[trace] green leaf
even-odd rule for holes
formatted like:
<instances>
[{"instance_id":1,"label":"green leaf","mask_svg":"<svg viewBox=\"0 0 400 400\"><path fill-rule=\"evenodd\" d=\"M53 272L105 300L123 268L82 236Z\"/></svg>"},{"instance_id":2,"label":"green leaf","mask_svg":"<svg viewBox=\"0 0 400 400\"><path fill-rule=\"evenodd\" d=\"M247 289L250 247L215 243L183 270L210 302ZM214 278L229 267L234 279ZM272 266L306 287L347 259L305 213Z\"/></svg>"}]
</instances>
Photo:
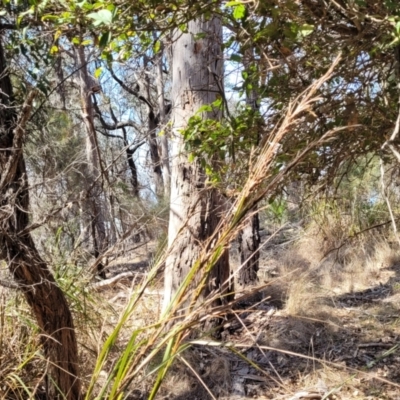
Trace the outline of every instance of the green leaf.
<instances>
[{"instance_id":1,"label":"green leaf","mask_svg":"<svg viewBox=\"0 0 400 400\"><path fill-rule=\"evenodd\" d=\"M61 17L65 19L69 19L71 16L71 12L62 12L61 15Z\"/></svg>"},{"instance_id":2,"label":"green leaf","mask_svg":"<svg viewBox=\"0 0 400 400\"><path fill-rule=\"evenodd\" d=\"M232 61L237 62L241 62L242 60L242 56L240 54L234 53L235 54L231 54L230 59Z\"/></svg>"},{"instance_id":3,"label":"green leaf","mask_svg":"<svg viewBox=\"0 0 400 400\"><path fill-rule=\"evenodd\" d=\"M222 98L218 98L212 103L213 107L218 108L219 108L223 105Z\"/></svg>"},{"instance_id":4,"label":"green leaf","mask_svg":"<svg viewBox=\"0 0 400 400\"><path fill-rule=\"evenodd\" d=\"M196 113L209 112L213 111L212 110L212 107L209 105L204 105L202 106L198 109Z\"/></svg>"},{"instance_id":5,"label":"green leaf","mask_svg":"<svg viewBox=\"0 0 400 400\"><path fill-rule=\"evenodd\" d=\"M304 37L308 36L309 35L313 32L314 28L314 25L307 24L303 24L299 29L300 34Z\"/></svg>"},{"instance_id":6,"label":"green leaf","mask_svg":"<svg viewBox=\"0 0 400 400\"><path fill-rule=\"evenodd\" d=\"M242 4L240 4L234 7L233 16L236 20L240 19L244 17L246 12L246 7Z\"/></svg>"},{"instance_id":7,"label":"green leaf","mask_svg":"<svg viewBox=\"0 0 400 400\"><path fill-rule=\"evenodd\" d=\"M112 23L112 19L113 15L112 12L106 9L104 9L96 12L90 13L86 16L93 19L95 24L93 25L98 26L102 24L109 25Z\"/></svg>"},{"instance_id":8,"label":"green leaf","mask_svg":"<svg viewBox=\"0 0 400 400\"><path fill-rule=\"evenodd\" d=\"M161 46L161 42L158 40L156 40L155 44L154 42L153 50L156 55L160 50Z\"/></svg>"},{"instance_id":9,"label":"green leaf","mask_svg":"<svg viewBox=\"0 0 400 400\"><path fill-rule=\"evenodd\" d=\"M99 41L99 47L102 48L103 48L110 42L111 38L111 32L106 32L104 33L103 33Z\"/></svg>"},{"instance_id":10,"label":"green leaf","mask_svg":"<svg viewBox=\"0 0 400 400\"><path fill-rule=\"evenodd\" d=\"M187 33L188 31L188 25L186 23L182 23L184 24L181 24L178 26L179 30L183 33Z\"/></svg>"},{"instance_id":11,"label":"green leaf","mask_svg":"<svg viewBox=\"0 0 400 400\"><path fill-rule=\"evenodd\" d=\"M94 72L94 76L97 80L98 79L102 72L103 68L101 67L97 68Z\"/></svg>"},{"instance_id":12,"label":"green leaf","mask_svg":"<svg viewBox=\"0 0 400 400\"><path fill-rule=\"evenodd\" d=\"M79 3L77 1L76 6L78 6L79 8L83 8L87 2L88 1L84 0L83 1Z\"/></svg>"},{"instance_id":13,"label":"green leaf","mask_svg":"<svg viewBox=\"0 0 400 400\"><path fill-rule=\"evenodd\" d=\"M59 16L50 14L47 14L42 17L42 21L50 20L57 21L59 20Z\"/></svg>"},{"instance_id":14,"label":"green leaf","mask_svg":"<svg viewBox=\"0 0 400 400\"><path fill-rule=\"evenodd\" d=\"M196 33L194 36L194 40L206 39L205 38L207 37L207 33L203 32L199 32L201 33Z\"/></svg>"}]
</instances>

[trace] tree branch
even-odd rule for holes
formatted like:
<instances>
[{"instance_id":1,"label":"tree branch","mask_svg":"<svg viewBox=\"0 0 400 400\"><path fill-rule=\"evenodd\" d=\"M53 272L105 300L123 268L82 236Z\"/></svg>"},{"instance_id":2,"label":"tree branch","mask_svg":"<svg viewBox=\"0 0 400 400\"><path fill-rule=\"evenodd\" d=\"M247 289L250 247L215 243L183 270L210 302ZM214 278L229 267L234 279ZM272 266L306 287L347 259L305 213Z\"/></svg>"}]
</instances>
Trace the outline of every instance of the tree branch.
<instances>
[{"instance_id":1,"label":"tree branch","mask_svg":"<svg viewBox=\"0 0 400 400\"><path fill-rule=\"evenodd\" d=\"M93 98L93 104L96 114L96 116L100 121L104 129L109 130L116 130L121 129L127 127L132 127L136 129L136 130L140 132L140 127L134 122L130 120L122 122L114 122L114 124L111 124L106 121L103 116L98 106L97 100L96 99L94 95Z\"/></svg>"},{"instance_id":2,"label":"tree branch","mask_svg":"<svg viewBox=\"0 0 400 400\"><path fill-rule=\"evenodd\" d=\"M1 175L0 184L0 190L1 192L8 183L13 181L13 176L15 175L17 167L21 154L25 128L31 114L32 106L33 101L37 93L37 90L32 90L28 95L24 103L14 130L13 135L13 143L12 147L16 150L10 157Z\"/></svg>"},{"instance_id":3,"label":"tree branch","mask_svg":"<svg viewBox=\"0 0 400 400\"><path fill-rule=\"evenodd\" d=\"M109 69L110 73L114 80L125 90L129 93L136 97L138 99L142 101L151 109L153 109L153 107L149 101L148 99L147 99L143 96L139 94L137 90L134 90L128 86L120 79L116 76L113 70L111 65L110 64Z\"/></svg>"}]
</instances>

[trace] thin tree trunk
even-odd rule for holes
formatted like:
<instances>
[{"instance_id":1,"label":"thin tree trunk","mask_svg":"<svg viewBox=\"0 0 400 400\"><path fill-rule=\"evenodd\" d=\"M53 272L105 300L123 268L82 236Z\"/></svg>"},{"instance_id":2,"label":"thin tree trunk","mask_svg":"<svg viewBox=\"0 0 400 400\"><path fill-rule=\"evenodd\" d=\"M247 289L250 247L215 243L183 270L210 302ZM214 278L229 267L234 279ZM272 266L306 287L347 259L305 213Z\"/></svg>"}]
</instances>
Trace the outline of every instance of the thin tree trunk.
<instances>
[{"instance_id":1,"label":"thin tree trunk","mask_svg":"<svg viewBox=\"0 0 400 400\"><path fill-rule=\"evenodd\" d=\"M128 145L128 143L126 139L124 141L124 145L126 149L127 160L128 164L131 174L131 179L130 179L133 190L133 193L134 197L138 198L139 196L139 184L137 170L133 157L135 150L132 150ZM125 134L124 137L126 136Z\"/></svg>"},{"instance_id":2,"label":"thin tree trunk","mask_svg":"<svg viewBox=\"0 0 400 400\"><path fill-rule=\"evenodd\" d=\"M148 138L150 151L150 155L152 163L154 176L155 190L157 197L162 197L164 194L164 185L162 167L159 151L159 144L158 146L156 131L158 126L154 108L151 103L151 99L150 80L148 75L145 70L144 77L144 82L146 93L146 97L147 99L146 104L148 111ZM147 57L144 57L144 66L146 70L147 64L148 62Z\"/></svg>"},{"instance_id":3,"label":"thin tree trunk","mask_svg":"<svg viewBox=\"0 0 400 400\"><path fill-rule=\"evenodd\" d=\"M220 94L222 71L223 64L221 48L222 42L222 30L220 20L215 17L208 20L200 19L188 23L188 33L175 32L173 49L173 88L172 92L173 106L173 132L170 216L168 238L169 254L166 260L165 279L164 308L166 308L177 289L198 257L206 240L213 234L222 214L223 209L220 195L216 190L207 186L205 174L198 161L190 162L184 148L183 135L179 132L186 127L189 119L203 105L213 103ZM226 252L212 269L207 288L202 295L204 299L211 291L221 290L224 283L229 281L229 264L228 253ZM221 112L216 108L213 112L203 113L204 118L221 118ZM195 37L203 37L196 41Z\"/></svg>"},{"instance_id":4,"label":"thin tree trunk","mask_svg":"<svg viewBox=\"0 0 400 400\"><path fill-rule=\"evenodd\" d=\"M134 154L138 147L131 148L128 142L128 138L127 129L124 127L121 128L123 135L123 143L125 150L127 158L127 162L131 173L131 177L130 181L133 189L133 193L134 197L139 198L139 184L136 165L133 158ZM110 105L110 111L111 117L116 125L118 121L112 107Z\"/></svg>"},{"instance_id":5,"label":"thin tree trunk","mask_svg":"<svg viewBox=\"0 0 400 400\"><path fill-rule=\"evenodd\" d=\"M236 283L241 290L248 285L257 281L257 272L259 268L259 247L260 243L259 224L259 215L257 211L253 209L254 215L247 219L244 226L240 232L238 238L239 247L240 265Z\"/></svg>"},{"instance_id":6,"label":"thin tree trunk","mask_svg":"<svg viewBox=\"0 0 400 400\"><path fill-rule=\"evenodd\" d=\"M156 82L158 95L158 105L160 117L159 124L161 128L165 129L166 117L166 113L164 93L163 76L162 64L163 54L163 48L162 44L159 53L156 60L157 74ZM169 198L171 181L171 174L170 170L169 157L168 138L165 131L164 134L160 136L161 148L161 159L163 176L164 184L164 194L166 198Z\"/></svg>"},{"instance_id":7,"label":"thin tree trunk","mask_svg":"<svg viewBox=\"0 0 400 400\"><path fill-rule=\"evenodd\" d=\"M158 146L156 134L156 130L157 126L156 122L156 118L153 111L149 109L148 118L149 118L148 125L149 132L148 133L149 137L148 138L150 151L150 155L152 163L154 180L155 186L155 192L158 197L162 197L164 193L164 185L162 173L161 163Z\"/></svg>"},{"instance_id":8,"label":"thin tree trunk","mask_svg":"<svg viewBox=\"0 0 400 400\"><path fill-rule=\"evenodd\" d=\"M15 111L11 82L7 72L3 49L0 41L0 257L7 262L10 270L23 293L33 313L42 332L41 338L45 354L49 362L47 379L48 389L48 399L61 399L76 400L81 398L81 388L78 371L78 355L77 344L72 316L63 293L57 285L46 264L40 256L29 232L29 199L27 175L22 150L25 132L25 127L28 120L34 95L29 95L18 117Z\"/></svg>"},{"instance_id":9,"label":"thin tree trunk","mask_svg":"<svg viewBox=\"0 0 400 400\"><path fill-rule=\"evenodd\" d=\"M256 207L251 211L253 215L245 221L245 225L239 233L238 238L238 245L240 263L236 281L236 283L239 289L245 288L248 284L255 283L258 279L257 274L259 267L259 248L260 244L259 223L259 214ZM253 85L253 89L247 92L246 103L251 107L254 112L258 112L259 108L258 103L258 94L254 83ZM249 76L251 73L251 64L253 61L253 54L252 50L246 50L244 60L245 69L249 70ZM259 139L257 138L257 145Z\"/></svg>"},{"instance_id":10,"label":"thin tree trunk","mask_svg":"<svg viewBox=\"0 0 400 400\"><path fill-rule=\"evenodd\" d=\"M92 232L94 251L94 255L96 258L105 252L108 246L105 219L105 211L106 209L104 195L101 183L100 156L100 150L98 144L97 137L94 125L94 109L91 96L93 93L93 80L88 73L86 56L84 46L79 45L75 46L78 64L78 71L80 83L82 108L82 115L85 125L87 134L86 139L87 171L87 176L89 191L88 195L91 219L92 223ZM106 278L103 264L100 262L97 267L99 276L104 279Z\"/></svg>"},{"instance_id":11,"label":"thin tree trunk","mask_svg":"<svg viewBox=\"0 0 400 400\"><path fill-rule=\"evenodd\" d=\"M156 197L162 197L164 193L164 184L158 145L157 141L156 130L158 125L157 122L157 117L154 112L154 108L150 100L150 82L146 73L144 79L144 84L146 91L146 96L142 96L139 92L140 88L139 84L135 90L125 84L122 80L117 77L110 67L110 72L114 80L119 83L121 87L125 89L129 93L133 95L141 101L145 103L148 111L148 146L149 144L151 162L153 167L153 175ZM146 68L147 60L145 56L144 68Z\"/></svg>"},{"instance_id":12,"label":"thin tree trunk","mask_svg":"<svg viewBox=\"0 0 400 400\"><path fill-rule=\"evenodd\" d=\"M148 119L149 117L148 125L149 133L149 144L151 161L152 161L153 170L155 186L155 190L157 197L162 197L164 194L164 185L160 158L157 140L156 131L157 128L156 117L152 109L151 110L149 106Z\"/></svg>"}]
</instances>

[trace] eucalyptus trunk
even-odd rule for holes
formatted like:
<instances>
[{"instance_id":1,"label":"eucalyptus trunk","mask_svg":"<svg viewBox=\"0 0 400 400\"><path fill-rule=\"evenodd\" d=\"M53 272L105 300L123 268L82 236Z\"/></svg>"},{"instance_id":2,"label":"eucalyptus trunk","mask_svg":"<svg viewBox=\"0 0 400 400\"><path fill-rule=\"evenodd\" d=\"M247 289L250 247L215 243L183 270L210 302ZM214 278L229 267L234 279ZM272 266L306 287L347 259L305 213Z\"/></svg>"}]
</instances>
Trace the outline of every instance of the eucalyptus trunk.
<instances>
[{"instance_id":1,"label":"eucalyptus trunk","mask_svg":"<svg viewBox=\"0 0 400 400\"><path fill-rule=\"evenodd\" d=\"M160 138L161 148L161 157L162 169L164 185L164 194L166 198L169 198L171 181L171 174L169 161L169 157L168 138L165 131L166 117L166 111L164 94L163 71L162 67L163 51L163 45L161 45L161 48L157 57L156 60L157 75L156 80L158 99L158 105L160 117L159 121L159 125L164 131Z\"/></svg>"},{"instance_id":2,"label":"eucalyptus trunk","mask_svg":"<svg viewBox=\"0 0 400 400\"><path fill-rule=\"evenodd\" d=\"M173 67L172 98L173 102L172 159L169 230L168 235L169 254L166 260L165 278L164 309L168 305L172 297L198 257L206 240L213 234L222 215L223 207L220 196L216 189L209 187L206 182L206 175L198 160L189 161L181 131L187 127L189 118L196 114L200 106L212 104L221 94L223 66L221 21L216 16L207 20L203 17L188 23L188 33L175 32L172 51ZM206 288L202 294L202 299L212 291L222 291L229 279L229 262L228 255L226 251L213 268ZM219 108L202 114L204 119L218 119L222 117Z\"/></svg>"},{"instance_id":3,"label":"eucalyptus trunk","mask_svg":"<svg viewBox=\"0 0 400 400\"><path fill-rule=\"evenodd\" d=\"M86 149L87 163L86 176L88 187L86 210L90 217L90 227L93 239L94 255L97 258L105 252L108 246L105 217L106 207L104 192L102 186L102 180L100 150L98 143L97 136L94 124L94 108L92 99L92 95L100 89L88 72L87 63L85 52L85 47L81 45L76 45L76 57L78 66L78 70L82 111L82 115L86 130ZM99 277L106 278L103 264L100 261L97 265Z\"/></svg>"},{"instance_id":4,"label":"eucalyptus trunk","mask_svg":"<svg viewBox=\"0 0 400 400\"><path fill-rule=\"evenodd\" d=\"M151 101L151 88L149 75L146 72L143 79L146 92L146 104L148 112L148 141L152 165L156 196L161 199L164 195L164 184L162 166L162 162L160 157L160 153L159 146L157 139L157 129L158 125L157 121L157 117L154 110L154 107ZM148 59L144 56L145 62L145 68L147 68Z\"/></svg>"},{"instance_id":5,"label":"eucalyptus trunk","mask_svg":"<svg viewBox=\"0 0 400 400\"><path fill-rule=\"evenodd\" d=\"M52 274L38 252L29 230L29 199L27 174L24 160L22 147L25 139L25 128L29 119L34 95L34 91L29 94L18 116L16 111L10 77L6 65L3 49L0 42L0 258L7 262L9 269L23 294L35 317L41 333L41 338L45 354L48 361L47 386L47 399L61 399L76 400L81 398L81 388L78 371L78 355L77 344L72 316L64 294L57 285Z\"/></svg>"}]
</instances>

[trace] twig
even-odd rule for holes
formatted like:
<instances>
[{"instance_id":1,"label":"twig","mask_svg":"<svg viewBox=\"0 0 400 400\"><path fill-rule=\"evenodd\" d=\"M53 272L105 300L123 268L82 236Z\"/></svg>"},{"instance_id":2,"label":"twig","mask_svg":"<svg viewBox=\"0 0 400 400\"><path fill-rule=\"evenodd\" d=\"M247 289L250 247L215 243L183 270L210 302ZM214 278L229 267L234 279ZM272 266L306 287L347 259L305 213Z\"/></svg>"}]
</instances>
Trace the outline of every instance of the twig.
<instances>
[{"instance_id":1,"label":"twig","mask_svg":"<svg viewBox=\"0 0 400 400\"><path fill-rule=\"evenodd\" d=\"M24 103L13 133L13 142L12 147L16 149L9 159L2 172L0 182L0 191L2 191L8 183L12 181L12 178L15 174L22 150L23 141L25 132L25 128L31 114L32 104L37 92L36 90L32 90L28 95Z\"/></svg>"},{"instance_id":2,"label":"twig","mask_svg":"<svg viewBox=\"0 0 400 400\"><path fill-rule=\"evenodd\" d=\"M333 248L329 250L324 254L320 260L320 262L325 258L332 252L334 251L338 251L349 242L356 237L360 235L373 229L375 229L386 225L393 222L390 220L379 224L373 225L353 234L348 236L338 247Z\"/></svg>"},{"instance_id":3,"label":"twig","mask_svg":"<svg viewBox=\"0 0 400 400\"><path fill-rule=\"evenodd\" d=\"M110 286L114 284L119 280L126 277L135 277L137 274L137 272L126 272L118 274L118 275L108 279L98 282L92 283L90 286L94 289L98 290L98 289Z\"/></svg>"},{"instance_id":4,"label":"twig","mask_svg":"<svg viewBox=\"0 0 400 400\"><path fill-rule=\"evenodd\" d=\"M213 400L216 400L216 398L208 387L205 383L201 378L200 376L186 360L183 356L179 355L178 356L178 357L191 371L202 385L206 390L209 394Z\"/></svg>"},{"instance_id":5,"label":"twig","mask_svg":"<svg viewBox=\"0 0 400 400\"><path fill-rule=\"evenodd\" d=\"M394 346L394 344L392 343L377 343L371 342L373 343L366 343L360 344L356 347L361 348L377 347L381 347L390 348Z\"/></svg>"},{"instance_id":6,"label":"twig","mask_svg":"<svg viewBox=\"0 0 400 400\"><path fill-rule=\"evenodd\" d=\"M0 286L1 286L12 289L19 289L20 287L21 286L16 283L11 281L4 280L0 280Z\"/></svg>"}]
</instances>

